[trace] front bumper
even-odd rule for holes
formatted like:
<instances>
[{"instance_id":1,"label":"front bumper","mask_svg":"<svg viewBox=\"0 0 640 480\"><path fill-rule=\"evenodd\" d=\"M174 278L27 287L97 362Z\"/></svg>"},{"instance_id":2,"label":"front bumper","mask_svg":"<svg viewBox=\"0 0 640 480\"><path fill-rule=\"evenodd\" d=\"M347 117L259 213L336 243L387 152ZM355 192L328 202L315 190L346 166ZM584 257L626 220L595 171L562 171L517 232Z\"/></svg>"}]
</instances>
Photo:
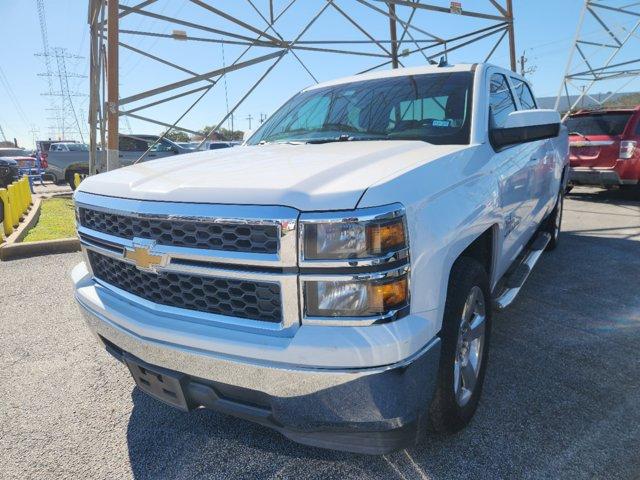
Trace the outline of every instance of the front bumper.
<instances>
[{"instance_id":1,"label":"front bumper","mask_svg":"<svg viewBox=\"0 0 640 480\"><path fill-rule=\"evenodd\" d=\"M379 454L403 448L414 443L423 431L428 407L435 390L440 354L440 341L438 337L401 361L375 367L335 368L288 365L277 362L243 358L184 344L184 333L168 332L164 340L147 335L134 318L121 319L123 312L104 309L90 298L91 280L81 271L74 271L76 296L87 324L109 351L120 359L129 355L144 363L186 375L185 395L192 407L207 407L254 421L273 428L295 441L311 445L361 453ZM264 345L265 359L273 345ZM337 345L341 339L333 339Z\"/></svg>"}]
</instances>

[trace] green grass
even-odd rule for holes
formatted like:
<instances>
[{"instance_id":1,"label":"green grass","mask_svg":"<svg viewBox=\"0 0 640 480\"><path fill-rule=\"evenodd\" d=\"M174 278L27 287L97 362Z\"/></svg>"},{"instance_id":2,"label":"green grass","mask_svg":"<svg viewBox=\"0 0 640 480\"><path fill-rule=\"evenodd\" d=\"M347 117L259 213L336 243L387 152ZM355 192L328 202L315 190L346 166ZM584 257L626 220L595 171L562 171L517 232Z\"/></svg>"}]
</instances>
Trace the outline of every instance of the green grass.
<instances>
[{"instance_id":1,"label":"green grass","mask_svg":"<svg viewBox=\"0 0 640 480\"><path fill-rule=\"evenodd\" d=\"M72 198L64 198L56 197L43 200L39 219L35 226L30 229L23 240L23 242L29 242L67 238L76 236L75 217Z\"/></svg>"}]
</instances>

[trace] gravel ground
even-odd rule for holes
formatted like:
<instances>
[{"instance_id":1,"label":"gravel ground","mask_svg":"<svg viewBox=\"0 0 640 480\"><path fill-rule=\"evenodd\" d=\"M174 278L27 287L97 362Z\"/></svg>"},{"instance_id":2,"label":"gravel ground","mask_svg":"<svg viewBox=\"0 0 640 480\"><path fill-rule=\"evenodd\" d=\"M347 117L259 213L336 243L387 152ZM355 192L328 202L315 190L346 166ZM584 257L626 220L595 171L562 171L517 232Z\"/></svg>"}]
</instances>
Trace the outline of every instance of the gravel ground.
<instances>
[{"instance_id":1,"label":"gravel ground","mask_svg":"<svg viewBox=\"0 0 640 480\"><path fill-rule=\"evenodd\" d=\"M181 413L139 393L125 368L100 350L81 320L73 300L69 272L81 257L76 253L0 263L0 478L323 478L443 479L448 478L640 478L640 323L640 203L620 194L580 189L566 201L564 232L559 249L543 258L514 305L508 311L496 316L484 395L475 419L467 430L451 436L432 436L418 447L380 457L345 454L297 445L264 427L208 411Z\"/></svg>"}]
</instances>

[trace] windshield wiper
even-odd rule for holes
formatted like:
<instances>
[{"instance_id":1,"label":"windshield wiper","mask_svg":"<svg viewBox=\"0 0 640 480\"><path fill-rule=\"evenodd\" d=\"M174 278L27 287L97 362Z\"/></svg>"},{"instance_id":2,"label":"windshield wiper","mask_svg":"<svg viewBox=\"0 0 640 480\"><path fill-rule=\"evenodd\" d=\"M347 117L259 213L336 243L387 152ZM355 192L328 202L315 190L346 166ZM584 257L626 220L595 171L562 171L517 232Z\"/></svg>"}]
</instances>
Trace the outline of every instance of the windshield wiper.
<instances>
[{"instance_id":1,"label":"windshield wiper","mask_svg":"<svg viewBox=\"0 0 640 480\"><path fill-rule=\"evenodd\" d=\"M349 135L345 134L343 134L337 137L332 137L312 139L306 140L305 143L310 144L319 144L337 142L349 141L351 139Z\"/></svg>"}]
</instances>

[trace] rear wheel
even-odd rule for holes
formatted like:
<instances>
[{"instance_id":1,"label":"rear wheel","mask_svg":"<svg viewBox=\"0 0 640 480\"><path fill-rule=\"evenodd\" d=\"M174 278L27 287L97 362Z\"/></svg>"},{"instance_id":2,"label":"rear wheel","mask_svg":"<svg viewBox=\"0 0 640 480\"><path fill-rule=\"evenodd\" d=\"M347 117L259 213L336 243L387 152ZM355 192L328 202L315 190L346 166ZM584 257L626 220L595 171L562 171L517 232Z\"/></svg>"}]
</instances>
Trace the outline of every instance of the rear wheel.
<instances>
[{"instance_id":1,"label":"rear wheel","mask_svg":"<svg viewBox=\"0 0 640 480\"><path fill-rule=\"evenodd\" d=\"M439 369L437 390L429 410L430 425L433 430L441 432L453 432L459 430L468 424L476 411L481 394L487 362L491 321L491 308L488 276L481 264L473 258L462 257L456 261L451 272L441 334L442 345Z\"/></svg>"},{"instance_id":2,"label":"rear wheel","mask_svg":"<svg viewBox=\"0 0 640 480\"><path fill-rule=\"evenodd\" d=\"M76 190L75 179L75 175L76 173L80 174L81 179L85 177L88 173L85 171L68 171L65 176L65 179L67 183L68 183L72 190Z\"/></svg>"}]
</instances>

